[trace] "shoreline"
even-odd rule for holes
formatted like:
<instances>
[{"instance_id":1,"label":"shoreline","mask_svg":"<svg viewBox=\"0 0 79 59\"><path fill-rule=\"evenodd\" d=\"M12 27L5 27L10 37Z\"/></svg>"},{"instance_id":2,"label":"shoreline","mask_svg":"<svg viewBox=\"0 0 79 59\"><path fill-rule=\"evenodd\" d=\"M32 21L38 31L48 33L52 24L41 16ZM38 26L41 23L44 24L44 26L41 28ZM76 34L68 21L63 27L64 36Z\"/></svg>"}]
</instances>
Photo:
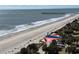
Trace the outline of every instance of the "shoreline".
<instances>
[{"instance_id":1,"label":"shoreline","mask_svg":"<svg viewBox=\"0 0 79 59\"><path fill-rule=\"evenodd\" d=\"M24 45L27 46L29 43L32 43L34 41L34 42L37 42L39 39L42 39L46 35L47 32L50 32L53 31L53 32L65 26L67 23L74 21L77 18L79 17L79 14L77 14L76 16L70 17L69 18L66 18L63 20L56 22L50 24L50 23L44 26L42 26L38 28L34 28L34 30L29 32L28 32L26 30L22 32L19 32L19 33L12 35L12 37L9 37L7 36L7 38L5 40L0 41L0 53L3 53L4 54L4 53L15 53L15 52L18 52L20 48L24 47ZM29 40L34 40L28 43ZM16 48L16 51L13 50ZM36 41L34 41L35 39ZM27 39L29 39L27 40ZM23 44L25 44L23 45ZM18 48L18 47L20 47ZM27 43L28 43L28 44Z\"/></svg>"},{"instance_id":2,"label":"shoreline","mask_svg":"<svg viewBox=\"0 0 79 59\"><path fill-rule=\"evenodd\" d=\"M17 32L7 34L7 35L0 36L0 41L1 41L9 37L11 37L15 35L17 35L23 33L27 31L27 32L32 31L38 28L48 25L53 23L54 24L56 22L62 21L63 19L73 17L71 16L75 16L71 14L70 16L60 19L60 20L48 23L38 26L27 29ZM52 17L52 19L53 19L53 18Z\"/></svg>"}]
</instances>

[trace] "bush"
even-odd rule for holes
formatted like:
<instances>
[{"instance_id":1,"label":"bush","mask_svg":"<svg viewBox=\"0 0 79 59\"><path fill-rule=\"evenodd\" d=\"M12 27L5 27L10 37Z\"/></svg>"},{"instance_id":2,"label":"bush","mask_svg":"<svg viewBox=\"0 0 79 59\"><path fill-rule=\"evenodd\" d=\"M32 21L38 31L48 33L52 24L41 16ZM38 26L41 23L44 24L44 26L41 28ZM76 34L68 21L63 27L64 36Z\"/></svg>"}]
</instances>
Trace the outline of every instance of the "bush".
<instances>
[{"instance_id":1,"label":"bush","mask_svg":"<svg viewBox=\"0 0 79 59\"><path fill-rule=\"evenodd\" d=\"M26 48L22 48L20 52L22 54L27 54L27 49Z\"/></svg>"}]
</instances>

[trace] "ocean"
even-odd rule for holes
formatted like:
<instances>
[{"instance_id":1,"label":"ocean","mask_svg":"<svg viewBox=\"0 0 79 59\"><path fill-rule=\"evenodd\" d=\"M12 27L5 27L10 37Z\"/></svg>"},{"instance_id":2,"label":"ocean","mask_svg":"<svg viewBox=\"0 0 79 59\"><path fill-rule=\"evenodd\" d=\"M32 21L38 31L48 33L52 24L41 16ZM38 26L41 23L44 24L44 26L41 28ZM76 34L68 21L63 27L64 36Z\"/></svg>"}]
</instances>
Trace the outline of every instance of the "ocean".
<instances>
[{"instance_id":1,"label":"ocean","mask_svg":"<svg viewBox=\"0 0 79 59\"><path fill-rule=\"evenodd\" d=\"M74 13L79 12L79 9L23 9L25 10L21 9L20 10L18 9L14 10L0 10L0 36L7 35L8 34L17 32L25 30L33 27L40 26L44 24L56 21L58 21L65 17L69 17L70 15L70 14Z\"/></svg>"}]
</instances>

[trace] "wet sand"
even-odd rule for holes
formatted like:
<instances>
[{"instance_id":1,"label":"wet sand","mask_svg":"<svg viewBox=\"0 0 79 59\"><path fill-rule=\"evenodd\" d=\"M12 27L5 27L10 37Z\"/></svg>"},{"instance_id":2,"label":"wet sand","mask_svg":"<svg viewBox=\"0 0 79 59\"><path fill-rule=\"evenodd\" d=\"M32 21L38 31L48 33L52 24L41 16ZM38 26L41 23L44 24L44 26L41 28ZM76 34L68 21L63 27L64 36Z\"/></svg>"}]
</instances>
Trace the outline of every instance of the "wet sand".
<instances>
[{"instance_id":1,"label":"wet sand","mask_svg":"<svg viewBox=\"0 0 79 59\"><path fill-rule=\"evenodd\" d=\"M46 24L40 27L34 28L27 31L28 30L25 30L21 32L8 35L0 39L2 39L0 42L0 53L4 53L2 54L9 53L7 54L13 53L17 53L22 47L26 47L28 44L32 43L36 42L35 43L40 41L38 40L41 40L47 33L48 32L53 32L63 27L70 22L74 21L75 19L79 17L79 14L75 14L77 15L74 15L70 17L65 18L62 20L57 22Z\"/></svg>"}]
</instances>

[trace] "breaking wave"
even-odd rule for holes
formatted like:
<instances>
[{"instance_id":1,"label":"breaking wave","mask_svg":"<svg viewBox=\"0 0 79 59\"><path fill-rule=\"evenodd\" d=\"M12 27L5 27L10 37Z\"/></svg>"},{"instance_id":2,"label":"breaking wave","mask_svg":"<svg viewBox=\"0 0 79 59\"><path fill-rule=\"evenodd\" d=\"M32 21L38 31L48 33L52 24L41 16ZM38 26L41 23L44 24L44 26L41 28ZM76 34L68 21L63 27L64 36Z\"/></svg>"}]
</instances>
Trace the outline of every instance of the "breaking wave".
<instances>
[{"instance_id":1,"label":"breaking wave","mask_svg":"<svg viewBox=\"0 0 79 59\"><path fill-rule=\"evenodd\" d=\"M46 20L33 22L29 25L28 24L18 25L13 28L10 30L0 30L0 36L6 35L12 33L20 32L21 31L26 30L30 28L32 28L46 24L52 22L58 21L64 18L71 16L71 14L67 14L61 17L48 19Z\"/></svg>"}]
</instances>

